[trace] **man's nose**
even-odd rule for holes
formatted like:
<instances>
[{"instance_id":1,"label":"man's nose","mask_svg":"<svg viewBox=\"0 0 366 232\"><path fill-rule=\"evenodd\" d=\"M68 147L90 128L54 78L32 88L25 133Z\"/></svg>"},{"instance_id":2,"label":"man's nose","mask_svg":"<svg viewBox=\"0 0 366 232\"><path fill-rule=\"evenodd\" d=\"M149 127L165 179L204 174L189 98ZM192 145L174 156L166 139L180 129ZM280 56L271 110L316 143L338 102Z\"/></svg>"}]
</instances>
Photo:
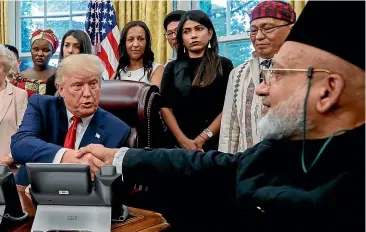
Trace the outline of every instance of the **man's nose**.
<instances>
[{"instance_id":1,"label":"man's nose","mask_svg":"<svg viewBox=\"0 0 366 232\"><path fill-rule=\"evenodd\" d=\"M40 49L37 53L38 56L40 56L44 55L43 51L41 50Z\"/></svg>"},{"instance_id":2,"label":"man's nose","mask_svg":"<svg viewBox=\"0 0 366 232\"><path fill-rule=\"evenodd\" d=\"M265 36L262 31L261 29L258 29L256 36L256 39L259 40L266 38L265 37Z\"/></svg>"},{"instance_id":3,"label":"man's nose","mask_svg":"<svg viewBox=\"0 0 366 232\"><path fill-rule=\"evenodd\" d=\"M266 82L262 81L256 88L256 90L255 90L257 95L260 96L267 96L269 93L270 86L264 83Z\"/></svg>"},{"instance_id":4,"label":"man's nose","mask_svg":"<svg viewBox=\"0 0 366 232\"><path fill-rule=\"evenodd\" d=\"M86 84L85 86L84 84L83 93L83 97L86 97L87 98L91 96L91 92L90 88L88 84Z\"/></svg>"}]
</instances>

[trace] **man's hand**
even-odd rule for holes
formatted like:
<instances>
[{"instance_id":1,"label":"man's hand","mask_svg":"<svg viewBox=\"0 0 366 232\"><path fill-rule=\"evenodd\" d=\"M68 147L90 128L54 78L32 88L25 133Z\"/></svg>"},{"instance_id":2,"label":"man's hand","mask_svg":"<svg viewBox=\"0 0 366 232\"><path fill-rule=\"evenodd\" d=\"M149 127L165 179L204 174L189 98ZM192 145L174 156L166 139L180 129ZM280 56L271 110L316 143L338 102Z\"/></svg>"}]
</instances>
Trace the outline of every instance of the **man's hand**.
<instances>
[{"instance_id":1,"label":"man's hand","mask_svg":"<svg viewBox=\"0 0 366 232\"><path fill-rule=\"evenodd\" d=\"M65 153L64 153L60 162L61 163L80 163L79 159L75 157L78 155L78 152L74 150L68 149L67 149Z\"/></svg>"},{"instance_id":2,"label":"man's hand","mask_svg":"<svg viewBox=\"0 0 366 232\"><path fill-rule=\"evenodd\" d=\"M100 160L96 157L91 154L86 154L80 158L76 156L80 155L79 154L78 151L72 150L67 150L64 154L61 160L61 163L69 163L84 164L88 164L90 167L90 172L91 170L92 174L98 173L100 172L100 168L103 164L104 165L106 164Z\"/></svg>"},{"instance_id":3,"label":"man's hand","mask_svg":"<svg viewBox=\"0 0 366 232\"><path fill-rule=\"evenodd\" d=\"M105 164L107 165L111 165L115 156L115 155L118 150L119 149L113 149L107 148L102 145L98 144L90 144L87 146L79 149L76 158L80 158L84 156L89 154L96 157L97 158Z\"/></svg>"}]
</instances>

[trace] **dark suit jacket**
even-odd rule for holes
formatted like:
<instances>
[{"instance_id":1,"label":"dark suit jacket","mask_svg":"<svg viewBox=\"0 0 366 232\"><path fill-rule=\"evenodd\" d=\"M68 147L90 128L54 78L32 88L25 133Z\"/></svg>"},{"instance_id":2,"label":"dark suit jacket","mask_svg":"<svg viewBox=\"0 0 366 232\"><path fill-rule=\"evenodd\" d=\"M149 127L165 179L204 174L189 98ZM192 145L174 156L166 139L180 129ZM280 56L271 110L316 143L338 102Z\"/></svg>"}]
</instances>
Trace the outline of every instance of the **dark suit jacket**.
<instances>
[{"instance_id":1,"label":"dark suit jacket","mask_svg":"<svg viewBox=\"0 0 366 232\"><path fill-rule=\"evenodd\" d=\"M11 151L16 164L22 164L16 175L16 184L26 185L29 183L25 168L26 162L51 163L56 154L63 146L68 129L68 123L65 104L63 98L50 96L32 95L29 99L28 105L18 132L11 137ZM128 138L130 131L130 127L122 121L99 107L95 113L80 143L80 148L91 143L101 144L106 147L113 148L121 147Z\"/></svg>"},{"instance_id":2,"label":"dark suit jacket","mask_svg":"<svg viewBox=\"0 0 366 232\"><path fill-rule=\"evenodd\" d=\"M364 125L333 138L309 173L303 173L301 162L302 141L264 141L242 153L233 155L216 151L202 152L191 152L181 149L161 149L153 150L129 149L125 155L122 166L123 178L126 186L137 184L146 193L137 203L145 202L148 207L154 207L167 218L174 230L191 231L294 231L364 231L365 199L365 127ZM305 152L305 164L308 169L327 139L307 140ZM131 202L124 203L133 206Z\"/></svg>"}]
</instances>

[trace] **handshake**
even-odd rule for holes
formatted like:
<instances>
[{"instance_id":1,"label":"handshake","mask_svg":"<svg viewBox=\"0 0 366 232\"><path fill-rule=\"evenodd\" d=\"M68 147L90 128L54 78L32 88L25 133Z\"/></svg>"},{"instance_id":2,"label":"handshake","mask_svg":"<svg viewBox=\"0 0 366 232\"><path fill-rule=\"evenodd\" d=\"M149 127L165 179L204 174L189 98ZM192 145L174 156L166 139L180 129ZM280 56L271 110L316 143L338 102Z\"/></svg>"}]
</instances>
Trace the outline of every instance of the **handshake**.
<instances>
[{"instance_id":1,"label":"handshake","mask_svg":"<svg viewBox=\"0 0 366 232\"><path fill-rule=\"evenodd\" d=\"M90 165L90 169L92 174L92 179L94 176L94 174L99 173L102 165L111 165L113 161L115 155L118 150L118 148L113 149L107 148L102 145L98 144L89 144L88 146L80 148L79 150L74 150L68 149L64 154L60 162L61 163L67 163L86 164Z\"/></svg>"}]
</instances>

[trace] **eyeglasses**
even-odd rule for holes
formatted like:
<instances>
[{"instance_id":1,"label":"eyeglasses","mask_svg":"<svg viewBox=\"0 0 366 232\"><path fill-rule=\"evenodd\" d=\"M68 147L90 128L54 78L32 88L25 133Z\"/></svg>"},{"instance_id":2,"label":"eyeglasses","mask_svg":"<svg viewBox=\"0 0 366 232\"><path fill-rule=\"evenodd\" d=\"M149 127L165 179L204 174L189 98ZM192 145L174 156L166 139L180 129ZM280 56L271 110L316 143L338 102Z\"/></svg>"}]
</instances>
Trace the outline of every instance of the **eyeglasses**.
<instances>
[{"instance_id":1,"label":"eyeglasses","mask_svg":"<svg viewBox=\"0 0 366 232\"><path fill-rule=\"evenodd\" d=\"M311 78L313 72L325 72L329 74L331 74L331 72L327 70L323 69L314 69L311 67L307 68L309 69L274 69L270 68L266 69L263 69L260 74L260 83L264 81L265 85L269 85L272 78L273 78L276 80L282 79L283 78L291 72L307 72L308 79L309 78Z\"/></svg>"},{"instance_id":2,"label":"eyeglasses","mask_svg":"<svg viewBox=\"0 0 366 232\"><path fill-rule=\"evenodd\" d=\"M170 39L175 35L176 36L177 35L177 31L176 30L174 31L170 31L166 33L164 33L164 35L166 39Z\"/></svg>"},{"instance_id":3,"label":"eyeglasses","mask_svg":"<svg viewBox=\"0 0 366 232\"><path fill-rule=\"evenodd\" d=\"M264 34L268 34L273 32L279 28L282 27L286 26L291 25L291 23L287 23L289 24L274 26L264 26L262 29L261 27L257 28L251 28L250 31L246 31L249 36L256 36L258 32L258 30L262 30L260 31Z\"/></svg>"}]
</instances>

